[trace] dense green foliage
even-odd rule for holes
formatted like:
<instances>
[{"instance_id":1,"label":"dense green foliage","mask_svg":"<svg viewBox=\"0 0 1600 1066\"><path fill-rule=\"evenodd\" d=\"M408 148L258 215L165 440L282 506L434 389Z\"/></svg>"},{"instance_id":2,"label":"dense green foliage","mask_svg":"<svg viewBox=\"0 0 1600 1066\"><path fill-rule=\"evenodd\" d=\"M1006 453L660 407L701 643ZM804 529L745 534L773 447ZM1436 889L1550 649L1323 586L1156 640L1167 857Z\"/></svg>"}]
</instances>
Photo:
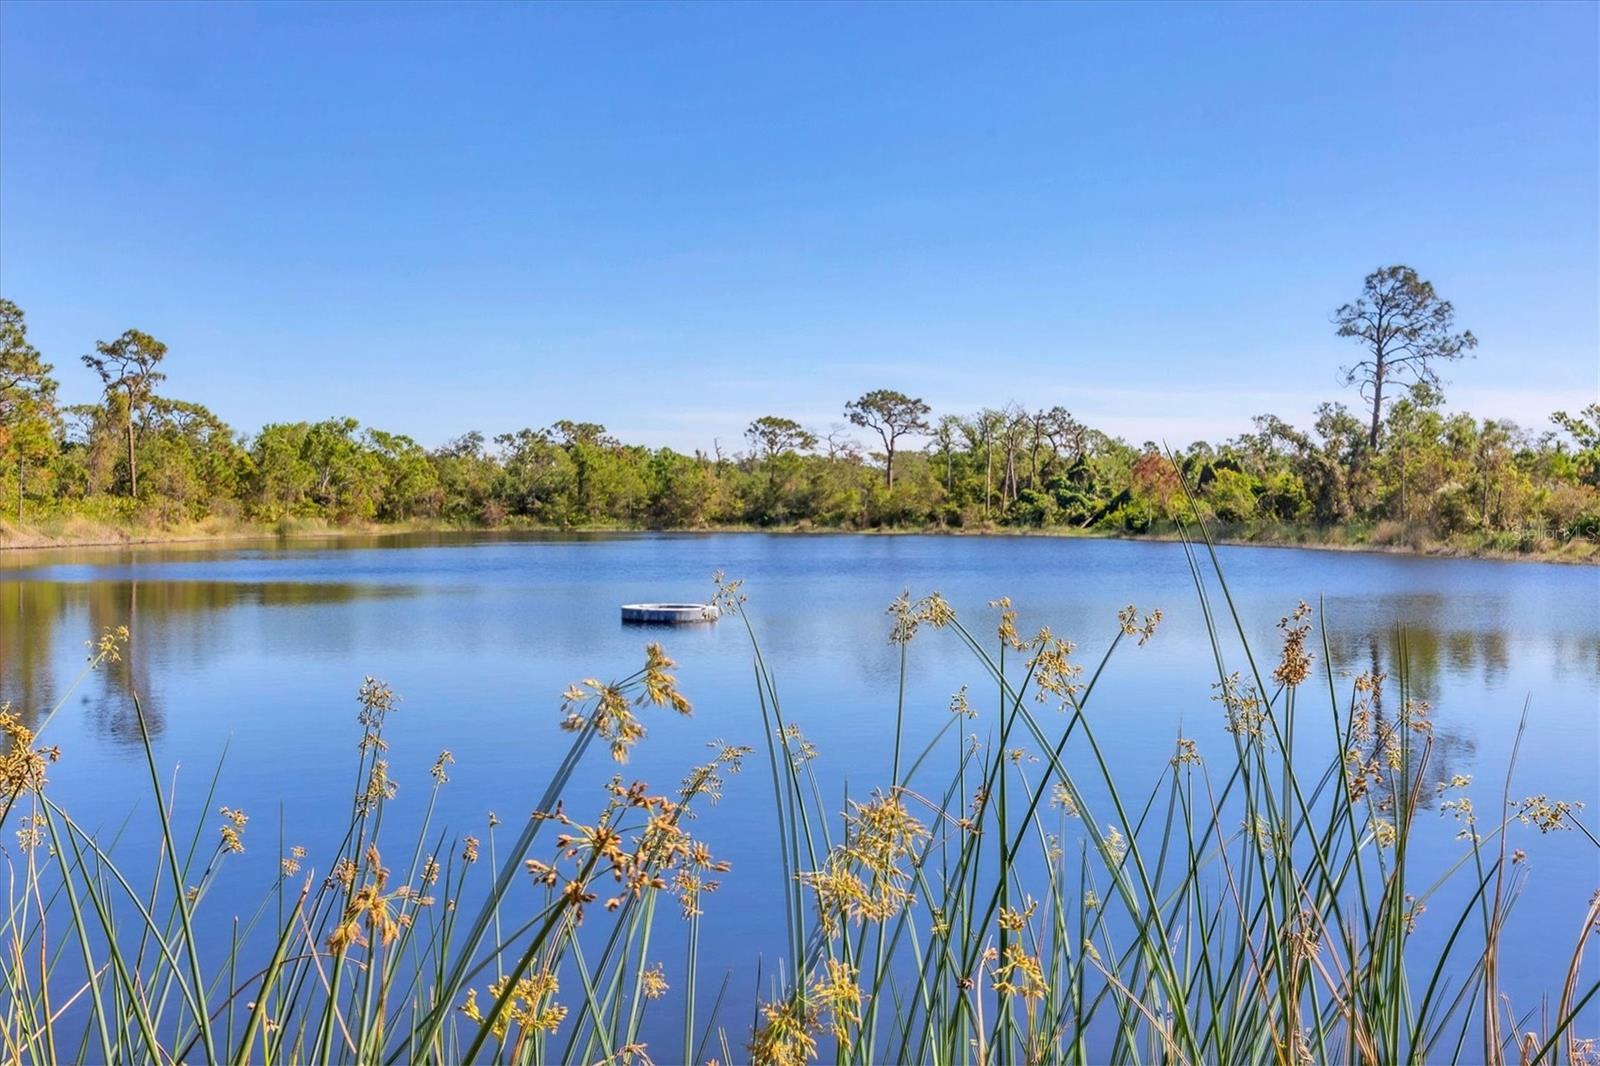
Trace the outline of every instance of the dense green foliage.
<instances>
[{"instance_id":1,"label":"dense green foliage","mask_svg":"<svg viewBox=\"0 0 1600 1066\"><path fill-rule=\"evenodd\" d=\"M1454 309L1408 268L1390 266L1367 277L1361 298L1334 313L1338 334L1359 344L1362 358L1345 372L1361 404L1325 403L1308 429L1262 414L1251 432L1221 443L1198 442L1170 455L1154 442L1134 445L1078 422L1064 407L1004 407L936 418L921 400L890 389L874 390L842 406L845 428L823 436L786 416L766 416L751 422L745 452L684 453L621 443L598 423L568 421L486 437L473 431L437 448L345 418L267 425L252 436L237 433L202 405L160 395L165 344L133 329L82 358L104 385L101 403L60 407L51 365L28 343L22 310L0 300L0 497L5 515L25 522L75 514L119 524L168 525L208 518L271 523L307 519L338 523L430 520L469 525L898 528L1049 527L1140 534L1170 530L1195 507L1178 489L1180 473L1197 486L1200 514L1237 534L1298 540L1322 530L1360 541L1415 543L1433 538L1516 552L1600 537L1600 403L1553 415L1549 427L1531 428L1446 410L1435 364L1463 358L1477 342L1469 332L1454 333ZM867 445L847 436L856 427L866 432Z\"/></svg>"}]
</instances>

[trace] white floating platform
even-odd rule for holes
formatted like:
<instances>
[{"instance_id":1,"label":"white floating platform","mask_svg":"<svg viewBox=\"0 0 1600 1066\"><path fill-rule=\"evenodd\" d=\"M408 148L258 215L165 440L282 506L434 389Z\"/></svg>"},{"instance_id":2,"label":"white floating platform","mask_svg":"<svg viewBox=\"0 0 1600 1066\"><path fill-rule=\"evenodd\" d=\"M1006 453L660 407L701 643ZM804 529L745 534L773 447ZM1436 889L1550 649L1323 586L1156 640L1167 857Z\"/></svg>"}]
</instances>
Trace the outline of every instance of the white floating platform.
<instances>
[{"instance_id":1,"label":"white floating platform","mask_svg":"<svg viewBox=\"0 0 1600 1066\"><path fill-rule=\"evenodd\" d=\"M621 608L621 620L626 623L665 624L690 624L716 621L720 615L720 609L713 604L660 603L625 604Z\"/></svg>"}]
</instances>

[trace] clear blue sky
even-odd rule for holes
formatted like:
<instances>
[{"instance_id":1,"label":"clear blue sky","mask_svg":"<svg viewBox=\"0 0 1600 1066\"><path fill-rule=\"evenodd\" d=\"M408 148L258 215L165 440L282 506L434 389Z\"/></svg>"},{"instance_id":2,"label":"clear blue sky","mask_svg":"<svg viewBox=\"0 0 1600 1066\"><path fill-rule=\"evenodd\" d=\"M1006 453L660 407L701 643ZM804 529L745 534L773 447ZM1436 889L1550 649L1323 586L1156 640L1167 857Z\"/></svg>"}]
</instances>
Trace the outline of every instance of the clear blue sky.
<instances>
[{"instance_id":1,"label":"clear blue sky","mask_svg":"<svg viewBox=\"0 0 1600 1066\"><path fill-rule=\"evenodd\" d=\"M1266 409L1304 422L1352 354L1327 319L1375 266L1405 261L1434 281L1482 341L1476 361L1449 372L1457 405L1531 424L1600 394L1600 131L1596 4L1000 6L96 5L5 2L0 8L0 290L25 307L36 344L57 364L68 401L94 394L76 356L131 326L169 343L170 394L205 402L243 431L270 421L346 414L435 443L473 427L490 433L567 418L603 421L627 441L733 447L750 417L783 413L825 430L850 396L880 385L919 394L940 410L1052 403L1134 440L1237 434Z\"/></svg>"}]
</instances>

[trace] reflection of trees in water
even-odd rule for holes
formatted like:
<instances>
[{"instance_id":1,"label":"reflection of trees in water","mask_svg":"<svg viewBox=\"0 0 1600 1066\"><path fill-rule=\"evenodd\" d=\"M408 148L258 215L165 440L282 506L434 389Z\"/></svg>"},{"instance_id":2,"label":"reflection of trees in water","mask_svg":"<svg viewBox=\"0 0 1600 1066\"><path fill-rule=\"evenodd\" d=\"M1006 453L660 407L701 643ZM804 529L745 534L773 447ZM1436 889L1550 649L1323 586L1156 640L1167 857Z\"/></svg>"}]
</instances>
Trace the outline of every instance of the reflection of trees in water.
<instances>
[{"instance_id":1,"label":"reflection of trees in water","mask_svg":"<svg viewBox=\"0 0 1600 1066\"><path fill-rule=\"evenodd\" d=\"M1447 619L1449 608L1442 597L1414 597L1435 600L1436 610L1407 612L1405 620L1380 632L1362 633L1359 629L1330 627L1328 637L1335 670L1349 676L1368 668L1376 647L1380 666L1393 677L1398 675L1403 641L1408 684L1414 696L1431 700L1438 696L1441 676L1478 673L1485 682L1493 683L1505 679L1511 666L1510 634L1504 629L1490 627L1496 618L1475 615L1471 626L1448 627ZM1594 648L1593 668L1600 672L1600 645ZM1551 639L1558 648L1567 642L1564 634L1554 634ZM1586 641L1573 637L1576 642L1594 644L1592 638Z\"/></svg>"},{"instance_id":2,"label":"reflection of trees in water","mask_svg":"<svg viewBox=\"0 0 1600 1066\"><path fill-rule=\"evenodd\" d=\"M1330 648L1337 673L1351 678L1360 673L1385 677L1384 683L1373 689L1367 702L1372 722L1371 736L1359 746L1362 762L1375 759L1382 764L1385 756L1383 736L1410 728L1404 708L1408 699L1434 704L1438 693L1440 648L1452 645L1449 637L1426 640L1418 647L1409 628L1380 637L1371 633L1361 640L1337 644L1330 633ZM1465 765L1471 765L1477 752L1474 735L1438 715L1436 706L1425 713L1431 731L1426 735L1412 731L1407 739L1405 775L1386 773L1378 791L1388 800L1390 787L1402 777L1414 780L1426 750L1427 758L1419 806L1431 809L1435 800L1434 784L1449 781ZM1349 687L1340 692L1340 700L1349 700Z\"/></svg>"},{"instance_id":3,"label":"reflection of trees in water","mask_svg":"<svg viewBox=\"0 0 1600 1066\"><path fill-rule=\"evenodd\" d=\"M1552 640L1552 645L1556 677L1563 679L1570 677L1583 678L1593 678L1600 674L1600 636L1593 634L1559 633Z\"/></svg>"},{"instance_id":4,"label":"reflection of trees in water","mask_svg":"<svg viewBox=\"0 0 1600 1066\"><path fill-rule=\"evenodd\" d=\"M0 581L0 703L10 701L13 709L30 725L55 703L58 686L53 659L53 646L58 620L66 610L67 593L62 585L51 582Z\"/></svg>"},{"instance_id":5,"label":"reflection of trees in water","mask_svg":"<svg viewBox=\"0 0 1600 1066\"><path fill-rule=\"evenodd\" d=\"M1505 681L1512 667L1512 629L1503 626L1500 613L1476 611L1468 615L1441 596L1408 597L1400 625L1362 636L1358 631L1329 629L1329 647L1336 674L1345 686L1362 671L1381 671L1390 677L1378 704L1391 722L1398 712L1402 679L1408 696L1432 703L1433 741L1420 805L1431 808L1436 798L1432 785L1475 766L1479 729L1486 723L1507 727L1522 711L1522 692L1492 695L1474 685L1492 686ZM1549 670L1554 679L1592 683L1600 673L1600 641L1580 616L1563 629L1520 635L1517 655L1535 657L1534 669ZM1494 760L1509 758L1509 750L1476 767L1480 774L1504 773L1505 767Z\"/></svg>"},{"instance_id":6,"label":"reflection of trees in water","mask_svg":"<svg viewBox=\"0 0 1600 1066\"><path fill-rule=\"evenodd\" d=\"M87 691L99 694L86 696L85 703L103 731L120 740L138 743L141 735L133 702L133 694L138 693L146 727L153 737L164 731L165 717L162 702L150 683L149 657L146 628L162 619L160 594L147 595L139 582L91 583L87 588L88 633L94 635L120 625L127 625L129 637L118 662L106 663L92 682L96 687ZM143 611L150 599L157 601Z\"/></svg>"},{"instance_id":7,"label":"reflection of trees in water","mask_svg":"<svg viewBox=\"0 0 1600 1066\"><path fill-rule=\"evenodd\" d=\"M7 701L32 728L52 709L85 664L89 654L86 642L113 626L129 624L131 633L135 592L129 583L78 585L43 582L16 581L0 587L0 701ZM137 740L137 723L133 720L130 693L137 686L149 712L155 704L147 698L135 654L140 641L131 638L118 663L107 663L78 690L73 703L89 708L96 719L107 718L107 708L127 706L129 738Z\"/></svg>"},{"instance_id":8,"label":"reflection of trees in water","mask_svg":"<svg viewBox=\"0 0 1600 1066\"><path fill-rule=\"evenodd\" d=\"M101 730L121 742L139 743L139 730L132 697L137 691L149 731L158 735L165 726L165 710L156 663L171 660L180 646L183 661L202 662L231 650L239 635L220 623L223 614L238 606L291 607L340 603L405 593L397 588L310 582L248 584L190 581L103 581L93 582L11 581L0 584L0 701L8 700L31 723L48 711L88 656L87 644L109 628L126 625L130 635L120 662L108 663L87 680L74 702L82 706Z\"/></svg>"}]
</instances>

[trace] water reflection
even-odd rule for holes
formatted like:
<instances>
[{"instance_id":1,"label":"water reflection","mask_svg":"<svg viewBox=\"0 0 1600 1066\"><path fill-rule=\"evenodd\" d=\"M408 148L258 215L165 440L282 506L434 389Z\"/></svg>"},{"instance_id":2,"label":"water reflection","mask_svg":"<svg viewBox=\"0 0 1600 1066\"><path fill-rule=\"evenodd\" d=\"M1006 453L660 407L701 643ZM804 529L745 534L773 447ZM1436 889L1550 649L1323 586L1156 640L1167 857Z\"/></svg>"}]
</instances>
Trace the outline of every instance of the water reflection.
<instances>
[{"instance_id":1,"label":"water reflection","mask_svg":"<svg viewBox=\"0 0 1600 1066\"><path fill-rule=\"evenodd\" d=\"M583 531L558 532L538 531L426 531L312 536L242 538L220 542L214 539L143 544L101 545L0 550L0 571L11 576L49 577L50 571L63 567L118 567L235 560L254 557L278 557L332 553L344 554L380 550L536 543L581 544L648 536L644 534Z\"/></svg>"},{"instance_id":2,"label":"water reflection","mask_svg":"<svg viewBox=\"0 0 1600 1066\"><path fill-rule=\"evenodd\" d=\"M1420 699L1436 700L1442 676L1464 679L1475 676L1487 684L1504 680L1511 663L1511 636L1494 611L1452 625L1444 620L1461 615L1446 609L1442 596L1405 596L1391 599L1387 604L1395 617L1393 626L1381 632L1366 632L1329 625L1329 649L1336 671L1346 675L1364 671L1384 672L1398 679L1403 663L1406 683Z\"/></svg>"},{"instance_id":3,"label":"water reflection","mask_svg":"<svg viewBox=\"0 0 1600 1066\"><path fill-rule=\"evenodd\" d=\"M883 608L904 589L943 592L975 632L994 634L990 599L1011 594L1027 632L1043 624L1081 644L1081 661L1096 661L1124 604L1163 608L1168 618L1150 647L1120 651L1094 701L1118 779L1141 783L1166 767L1176 731L1228 750L1214 693L1215 661L1181 546L1021 538L684 536L420 536L0 554L0 695L35 717L58 701L99 630L127 624L133 637L124 662L90 678L49 729L66 754L52 770L52 789L80 819L118 825L149 788L129 693L136 688L158 737L158 764L186 768L180 802L204 817L206 779L224 748L232 751L217 785L226 799L312 844L332 805L348 802L353 692L365 673L384 678L406 699L390 736L395 766L417 777L448 746L459 768L436 813L443 826L479 826L487 810L530 804L566 742L558 727L557 694L576 678L618 676L634 668L647 635L620 625L617 604L705 596L713 570L747 580L752 614L788 711L823 753L816 765L827 796L855 795L883 781L900 671ZM1428 779L1475 774L1482 810L1496 805L1525 699L1533 700L1518 792L1595 800L1600 652L1600 570L1228 547L1219 553L1257 660L1268 673L1281 637L1272 624L1301 598L1320 605L1341 706L1364 671L1391 677L1373 715L1392 726L1404 693L1436 705ZM659 784L703 757L707 739L761 745L747 641L738 625L696 626L665 636L696 709L693 719L654 720L629 772ZM740 966L781 932L766 901L777 860L767 849L771 817L757 775L706 816L707 833L749 859L729 878L714 962ZM966 658L932 635L913 644L906 702L910 735L924 738L947 723L950 693L979 679ZM1554 837L1527 844L1539 876L1528 888L1529 945L1593 892L1597 870ZM1331 745L1325 693L1302 690L1295 756L1320 772ZM1428 816L1433 838L1418 863L1454 861L1460 846L1449 818ZM252 848L240 867L273 877L275 856ZM1247 668L1235 635L1223 634L1227 671Z\"/></svg>"},{"instance_id":4,"label":"water reflection","mask_svg":"<svg viewBox=\"0 0 1600 1066\"><path fill-rule=\"evenodd\" d=\"M98 636L123 625L130 634L119 661L106 663L80 688L75 700L104 734L124 743L140 742L132 695L137 691L147 727L154 736L165 730L164 684L156 665L181 660L206 662L228 651L236 634L221 621L240 608L303 609L409 596L416 591L405 587L346 583L103 580L90 582L11 580L0 582L0 703L8 702L31 726L55 707L79 672Z\"/></svg>"},{"instance_id":5,"label":"water reflection","mask_svg":"<svg viewBox=\"0 0 1600 1066\"><path fill-rule=\"evenodd\" d=\"M494 600L490 573L449 573L455 583L388 584L371 581L297 580L142 580L127 574L182 571L196 563L253 575L253 563L281 567L299 553L320 574L348 565L327 555L414 546L503 545L525 540L578 544L594 536L503 538L429 533L221 548L209 544L17 554L5 560L9 579L0 582L0 696L32 720L54 707L94 638L109 628L126 625L132 636L121 662L108 665L86 684L79 699L100 732L123 742L139 740L130 693L138 691L152 733L166 729L165 680L155 665L208 664L255 642L272 643L276 654L355 650L372 644L372 634L354 635L351 612L318 610L428 594L429 603L401 617L387 612L378 624L391 638L450 648L458 653L518 642L521 610ZM1395 713L1401 684L1410 697L1438 704L1447 688L1459 703L1463 685L1498 686L1513 668L1515 637L1506 605L1489 595L1463 609L1462 597L1436 592L1404 591L1329 601L1326 612L1328 653L1342 685L1363 672L1388 675L1392 682L1374 709L1380 718ZM838 640L838 617L822 611L792 611L772 638L780 654L833 645L835 668L873 688L892 682L894 662L877 640ZM1574 618L1576 629L1539 633L1553 672L1591 680L1600 674L1600 640ZM1451 716L1436 732L1430 775L1446 780L1476 756L1475 724ZM1050 624L1066 632L1090 632L1104 620L1098 605L1074 599L1051 604ZM545 647L565 658L582 658L594 639L591 626L541 626ZM577 618L592 593L582 583L539 589L548 608ZM438 597L451 591L467 593L467 603L452 613ZM51 580L51 576L84 568L98 580ZM244 628L241 620L264 609L272 621ZM377 557L395 560L403 557L386 551Z\"/></svg>"}]
</instances>

